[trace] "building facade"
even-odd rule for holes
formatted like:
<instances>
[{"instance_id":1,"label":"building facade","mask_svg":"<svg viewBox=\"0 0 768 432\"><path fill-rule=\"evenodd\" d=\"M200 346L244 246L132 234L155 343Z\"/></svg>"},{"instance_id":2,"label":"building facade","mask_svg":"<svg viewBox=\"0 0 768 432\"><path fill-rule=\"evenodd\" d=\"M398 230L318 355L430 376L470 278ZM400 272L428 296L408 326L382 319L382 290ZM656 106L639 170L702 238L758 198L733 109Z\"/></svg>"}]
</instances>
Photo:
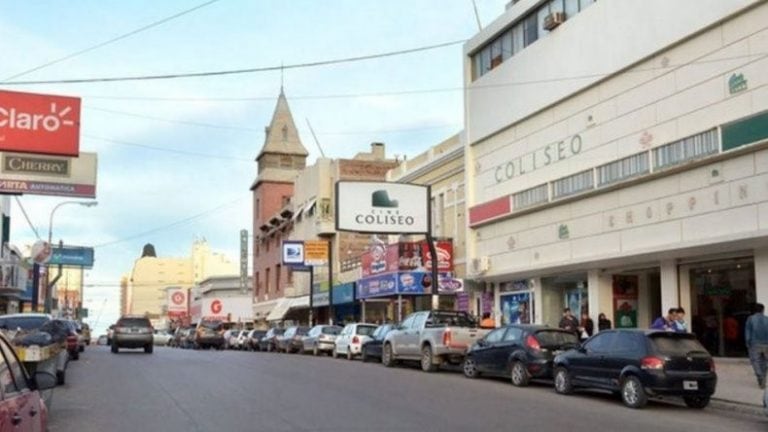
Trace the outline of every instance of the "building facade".
<instances>
[{"instance_id":1,"label":"building facade","mask_svg":"<svg viewBox=\"0 0 768 432\"><path fill-rule=\"evenodd\" d=\"M494 287L494 311L498 322L535 322L556 325L565 305L596 320L604 312L619 327L645 327L668 308L681 306L687 310L689 324L710 351L720 355L743 355L743 322L754 302L768 303L768 60L768 3L750 0L626 0L621 2L562 0L541 1L521 0L465 45L467 206L469 211L468 250L469 273Z\"/></svg>"},{"instance_id":2,"label":"building facade","mask_svg":"<svg viewBox=\"0 0 768 432\"><path fill-rule=\"evenodd\" d=\"M202 320L215 320L242 326L250 325L254 320L252 303L253 293L251 288L244 291L241 289L239 276L219 276L207 278L188 291L190 294L189 303L190 319L191 323L198 323ZM173 304L169 295L169 307ZM253 281L249 280L249 287Z\"/></svg>"}]
</instances>

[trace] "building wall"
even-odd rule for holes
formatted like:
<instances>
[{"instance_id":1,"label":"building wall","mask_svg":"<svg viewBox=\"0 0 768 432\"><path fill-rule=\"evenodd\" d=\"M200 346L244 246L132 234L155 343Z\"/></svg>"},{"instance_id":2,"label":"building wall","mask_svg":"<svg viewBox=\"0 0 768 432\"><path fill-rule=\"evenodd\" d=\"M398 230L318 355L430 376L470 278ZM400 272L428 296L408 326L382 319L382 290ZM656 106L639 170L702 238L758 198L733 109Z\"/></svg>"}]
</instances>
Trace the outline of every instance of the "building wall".
<instances>
[{"instance_id":1,"label":"building wall","mask_svg":"<svg viewBox=\"0 0 768 432\"><path fill-rule=\"evenodd\" d=\"M272 218L279 215L280 210L286 206L286 200L291 200L294 192L294 183L280 183L262 182L254 190L254 221L253 232L257 233L254 237L254 260L253 264L254 280L254 294L256 302L282 297L283 288L287 280L287 276L281 267L280 247L284 234L281 230L272 231L271 235L268 235L269 231L265 232L260 229L264 224L269 225ZM279 265L281 270L278 282L275 275ZM269 283L267 284L267 273L269 273Z\"/></svg>"}]
</instances>

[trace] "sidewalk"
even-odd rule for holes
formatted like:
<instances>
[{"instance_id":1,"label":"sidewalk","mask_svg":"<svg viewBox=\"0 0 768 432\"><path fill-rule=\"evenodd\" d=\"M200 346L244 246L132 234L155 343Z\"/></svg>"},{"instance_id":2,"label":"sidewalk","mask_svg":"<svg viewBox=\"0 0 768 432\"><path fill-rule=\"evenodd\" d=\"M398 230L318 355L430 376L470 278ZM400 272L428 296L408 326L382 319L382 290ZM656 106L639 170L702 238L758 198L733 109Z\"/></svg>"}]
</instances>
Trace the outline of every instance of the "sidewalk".
<instances>
[{"instance_id":1,"label":"sidewalk","mask_svg":"<svg viewBox=\"0 0 768 432\"><path fill-rule=\"evenodd\" d=\"M718 379L717 388L712 400L742 405L746 408L753 409L762 410L763 390L758 388L755 376L749 360L745 358L714 358Z\"/></svg>"}]
</instances>

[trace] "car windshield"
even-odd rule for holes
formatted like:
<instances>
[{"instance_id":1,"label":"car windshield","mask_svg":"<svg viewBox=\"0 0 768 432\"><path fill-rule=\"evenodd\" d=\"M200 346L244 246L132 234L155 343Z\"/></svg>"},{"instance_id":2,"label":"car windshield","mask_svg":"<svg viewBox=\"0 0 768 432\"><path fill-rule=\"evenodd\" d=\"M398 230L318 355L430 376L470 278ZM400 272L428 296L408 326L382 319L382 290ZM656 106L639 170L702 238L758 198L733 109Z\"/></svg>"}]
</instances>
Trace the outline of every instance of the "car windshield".
<instances>
[{"instance_id":1,"label":"car windshield","mask_svg":"<svg viewBox=\"0 0 768 432\"><path fill-rule=\"evenodd\" d=\"M38 329L43 326L46 322L50 321L50 318L44 317L31 316L29 317L12 317L0 318L0 328L4 329L13 330L19 329L28 331Z\"/></svg>"},{"instance_id":2,"label":"car windshield","mask_svg":"<svg viewBox=\"0 0 768 432\"><path fill-rule=\"evenodd\" d=\"M542 346L553 348L554 347L561 347L569 345L578 345L579 341L578 337L574 333L552 329L553 330L540 330L535 333L536 338Z\"/></svg>"},{"instance_id":3,"label":"car windshield","mask_svg":"<svg viewBox=\"0 0 768 432\"><path fill-rule=\"evenodd\" d=\"M676 356L686 356L692 354L700 354L707 353L707 350L691 335L673 335L659 334L657 335L651 335L650 339L658 352L663 355Z\"/></svg>"},{"instance_id":4,"label":"car windshield","mask_svg":"<svg viewBox=\"0 0 768 432\"><path fill-rule=\"evenodd\" d=\"M335 327L323 327L322 330L322 334L331 335L338 335L341 331L343 329L333 326Z\"/></svg>"},{"instance_id":5,"label":"car windshield","mask_svg":"<svg viewBox=\"0 0 768 432\"><path fill-rule=\"evenodd\" d=\"M474 319L464 312L451 312L442 311L438 312L433 312L427 321L427 327L445 327L449 326L468 327L475 327L476 323Z\"/></svg>"}]
</instances>

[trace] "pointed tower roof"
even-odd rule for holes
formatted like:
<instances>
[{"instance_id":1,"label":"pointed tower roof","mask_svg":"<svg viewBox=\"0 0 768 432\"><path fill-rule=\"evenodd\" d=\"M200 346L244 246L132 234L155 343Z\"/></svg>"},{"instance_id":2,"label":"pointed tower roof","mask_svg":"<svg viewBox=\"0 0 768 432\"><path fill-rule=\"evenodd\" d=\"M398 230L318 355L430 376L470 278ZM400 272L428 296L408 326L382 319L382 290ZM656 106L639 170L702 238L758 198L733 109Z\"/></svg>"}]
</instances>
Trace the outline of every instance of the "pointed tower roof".
<instances>
[{"instance_id":1,"label":"pointed tower roof","mask_svg":"<svg viewBox=\"0 0 768 432\"><path fill-rule=\"evenodd\" d=\"M259 161L265 154L290 155L308 156L308 152L303 145L301 141L296 127L285 95L281 86L280 94L273 115L270 125L266 128L265 143L255 161Z\"/></svg>"}]
</instances>

